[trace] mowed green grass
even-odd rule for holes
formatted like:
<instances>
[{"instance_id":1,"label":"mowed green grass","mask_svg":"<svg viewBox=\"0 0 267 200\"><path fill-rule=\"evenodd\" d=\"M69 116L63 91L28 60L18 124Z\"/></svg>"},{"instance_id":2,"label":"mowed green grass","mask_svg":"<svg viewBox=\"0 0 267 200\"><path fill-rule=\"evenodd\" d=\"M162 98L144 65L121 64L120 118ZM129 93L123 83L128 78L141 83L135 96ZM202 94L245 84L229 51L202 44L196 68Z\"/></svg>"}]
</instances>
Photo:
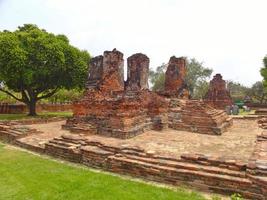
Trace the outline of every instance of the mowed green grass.
<instances>
[{"instance_id":1,"label":"mowed green grass","mask_svg":"<svg viewBox=\"0 0 267 200\"><path fill-rule=\"evenodd\" d=\"M0 143L0 199L3 200L204 200L204 197L197 193L188 191L181 189L173 190L130 180L120 178L120 177L93 171L91 171L85 167L79 167L64 163L57 162L46 158L18 150L9 148Z\"/></svg>"},{"instance_id":2,"label":"mowed green grass","mask_svg":"<svg viewBox=\"0 0 267 200\"><path fill-rule=\"evenodd\" d=\"M27 119L40 118L44 118L61 117L70 117L72 116L72 112L44 112L42 113L38 113L38 115L34 117L30 116L29 116L26 114L0 114L0 120L16 120Z\"/></svg>"}]
</instances>

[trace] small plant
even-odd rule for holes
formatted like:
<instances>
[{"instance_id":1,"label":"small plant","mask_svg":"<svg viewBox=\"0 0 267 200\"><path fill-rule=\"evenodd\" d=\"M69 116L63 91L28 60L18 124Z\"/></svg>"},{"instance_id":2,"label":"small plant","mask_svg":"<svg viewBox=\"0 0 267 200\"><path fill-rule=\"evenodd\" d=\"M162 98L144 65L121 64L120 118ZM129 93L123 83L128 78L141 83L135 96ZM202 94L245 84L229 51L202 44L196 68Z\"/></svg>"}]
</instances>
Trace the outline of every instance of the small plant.
<instances>
[{"instance_id":1,"label":"small plant","mask_svg":"<svg viewBox=\"0 0 267 200\"><path fill-rule=\"evenodd\" d=\"M216 195L212 196L212 199L210 200L221 200L221 197L220 197Z\"/></svg>"},{"instance_id":2,"label":"small plant","mask_svg":"<svg viewBox=\"0 0 267 200\"><path fill-rule=\"evenodd\" d=\"M235 193L231 195L231 200L243 200L242 196L240 194L236 193Z\"/></svg>"}]
</instances>

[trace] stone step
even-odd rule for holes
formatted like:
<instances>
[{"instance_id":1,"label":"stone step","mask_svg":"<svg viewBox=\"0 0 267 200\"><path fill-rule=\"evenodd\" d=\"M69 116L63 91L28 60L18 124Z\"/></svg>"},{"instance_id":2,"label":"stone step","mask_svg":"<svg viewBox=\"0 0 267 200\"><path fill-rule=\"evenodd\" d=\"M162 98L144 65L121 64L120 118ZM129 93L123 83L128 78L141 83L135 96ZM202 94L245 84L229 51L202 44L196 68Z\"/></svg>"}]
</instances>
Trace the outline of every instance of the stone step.
<instances>
[{"instance_id":1,"label":"stone step","mask_svg":"<svg viewBox=\"0 0 267 200\"><path fill-rule=\"evenodd\" d=\"M153 173L155 172L164 174L164 172L168 173L173 179L178 178L178 179L182 177L183 175L190 176L195 176L216 179L223 182L229 182L234 183L239 185L248 186L251 184L251 181L245 178L236 176L232 176L224 174L219 174L213 173L206 171L197 171L190 169L177 168L170 166L165 166L157 165L146 162L141 161L139 160L135 160L124 157L110 156L109 158L110 160L114 160L119 166L121 162L124 166L125 171L126 173L128 169L130 174L132 174L133 173L131 168L136 171L138 166L143 169L146 168ZM167 179L166 176L165 179ZM126 166L127 163L127 168Z\"/></svg>"},{"instance_id":2,"label":"stone step","mask_svg":"<svg viewBox=\"0 0 267 200\"><path fill-rule=\"evenodd\" d=\"M186 169L196 171L200 171L217 174L223 175L227 175L236 177L245 178L245 172L241 172L233 170L223 168L219 167L210 166L206 166L198 164L194 164L190 163L180 162L168 160L169 161L163 160L150 158L137 156L131 155L125 155L125 157L129 159L136 160L152 164L171 167L178 169Z\"/></svg>"}]
</instances>

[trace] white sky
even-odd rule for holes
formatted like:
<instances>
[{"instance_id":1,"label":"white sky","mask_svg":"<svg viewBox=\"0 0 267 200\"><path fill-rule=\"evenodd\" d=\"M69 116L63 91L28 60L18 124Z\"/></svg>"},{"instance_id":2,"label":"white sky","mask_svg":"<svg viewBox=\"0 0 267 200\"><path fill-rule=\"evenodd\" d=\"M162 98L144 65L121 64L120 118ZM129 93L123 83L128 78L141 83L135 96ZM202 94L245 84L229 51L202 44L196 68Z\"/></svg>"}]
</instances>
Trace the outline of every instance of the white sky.
<instances>
[{"instance_id":1,"label":"white sky","mask_svg":"<svg viewBox=\"0 0 267 200\"><path fill-rule=\"evenodd\" d=\"M163 62L167 63L170 56L174 55L178 57L182 56L193 57L203 62L206 67L213 68L214 73L221 73L225 80L231 80L238 81L248 86L261 79L259 71L262 66L262 59L267 53L267 11L267 0L130 0L31 0L0 0L0 29L15 30L17 26L27 23L34 23L50 32L66 34L73 45L86 50L94 56L102 54L104 50L111 50L115 48L123 52L125 59L133 53L142 52L150 57L150 67L154 69Z\"/></svg>"}]
</instances>

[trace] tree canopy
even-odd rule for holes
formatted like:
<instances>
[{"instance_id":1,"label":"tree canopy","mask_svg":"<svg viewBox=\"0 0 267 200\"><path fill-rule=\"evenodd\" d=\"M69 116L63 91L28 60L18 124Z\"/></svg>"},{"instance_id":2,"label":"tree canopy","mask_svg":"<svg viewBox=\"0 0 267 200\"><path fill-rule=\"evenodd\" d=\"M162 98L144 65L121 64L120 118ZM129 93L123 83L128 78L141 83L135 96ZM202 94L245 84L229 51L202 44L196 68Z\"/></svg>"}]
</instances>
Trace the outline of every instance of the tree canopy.
<instances>
[{"instance_id":1,"label":"tree canopy","mask_svg":"<svg viewBox=\"0 0 267 200\"><path fill-rule=\"evenodd\" d=\"M64 35L56 35L52 33L48 33L46 30L38 28L38 26L30 24L26 24L13 32L7 30L0 32L0 79L2 82L1 91L11 96L18 101L25 103L29 108L29 115L36 115L35 107L38 100L50 97L62 88L70 89L84 86L88 69L88 62L90 58L89 54L85 51L81 51L70 44L68 38ZM21 94L18 96L14 95L12 91ZM8 90L3 88L8 87Z\"/></svg>"},{"instance_id":2,"label":"tree canopy","mask_svg":"<svg viewBox=\"0 0 267 200\"><path fill-rule=\"evenodd\" d=\"M249 91L252 89L250 88L245 86L237 82L230 80L228 80L227 83L227 89L229 90L231 97L234 101L236 101L245 100L243 99L247 96L250 96Z\"/></svg>"},{"instance_id":3,"label":"tree canopy","mask_svg":"<svg viewBox=\"0 0 267 200\"><path fill-rule=\"evenodd\" d=\"M192 59L186 59L187 66L186 81L190 94L193 98L203 98L208 89L208 85L207 78L209 78L212 72L212 69L204 67L203 63L199 62L194 58L190 58ZM155 71L151 70L150 73L150 81L152 84L152 89L153 91L162 90L164 89L165 76L165 72L167 68L167 64L163 64L155 69L157 70Z\"/></svg>"},{"instance_id":4,"label":"tree canopy","mask_svg":"<svg viewBox=\"0 0 267 200\"><path fill-rule=\"evenodd\" d=\"M267 90L262 81L258 81L252 85L252 87L247 90L247 96L249 96L250 97L252 101L262 103L267 103Z\"/></svg>"}]
</instances>

